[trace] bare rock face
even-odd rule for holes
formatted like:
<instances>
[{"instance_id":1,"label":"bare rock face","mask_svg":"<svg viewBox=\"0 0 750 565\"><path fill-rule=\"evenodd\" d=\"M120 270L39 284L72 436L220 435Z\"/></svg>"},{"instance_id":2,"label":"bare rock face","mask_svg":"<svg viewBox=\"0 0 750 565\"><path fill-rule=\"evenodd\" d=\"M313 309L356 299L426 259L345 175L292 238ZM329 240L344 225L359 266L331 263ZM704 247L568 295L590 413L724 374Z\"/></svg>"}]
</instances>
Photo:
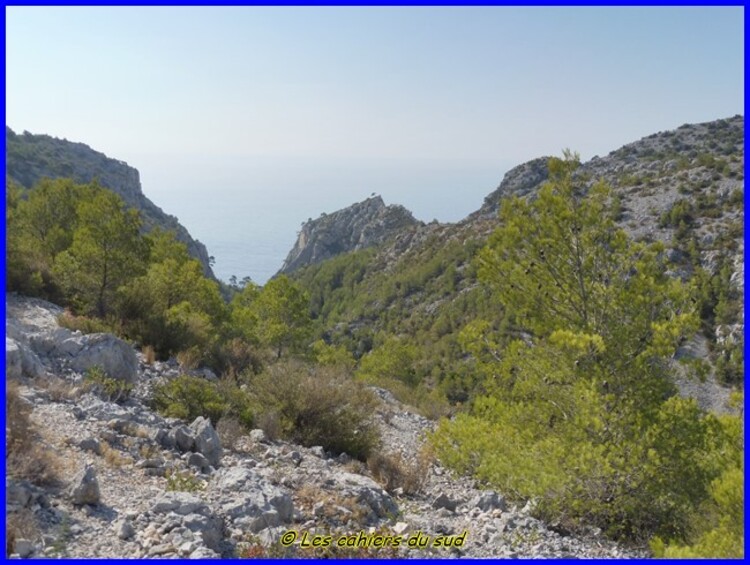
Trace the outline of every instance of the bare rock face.
<instances>
[{"instance_id":1,"label":"bare rock face","mask_svg":"<svg viewBox=\"0 0 750 565\"><path fill-rule=\"evenodd\" d=\"M377 196L330 214L325 214L315 220L310 220L304 224L294 247L288 255L280 272L289 273L305 266L317 263L342 253L363 249L383 243L405 229L421 225L405 207L397 205L386 206L381 197Z\"/></svg>"},{"instance_id":2,"label":"bare rock face","mask_svg":"<svg viewBox=\"0 0 750 565\"><path fill-rule=\"evenodd\" d=\"M525 196L538 189L540 185L548 179L548 164L550 157L546 156L537 158L517 166L507 172L497 189L487 196L481 208L471 216L485 218L497 216L501 199L512 196Z\"/></svg>"},{"instance_id":3,"label":"bare rock face","mask_svg":"<svg viewBox=\"0 0 750 565\"><path fill-rule=\"evenodd\" d=\"M6 371L12 376L19 377L23 375L32 378L42 376L46 373L55 373L55 369L61 366L80 372L96 366L104 370L109 377L133 383L138 375L138 359L131 345L111 334L101 333L84 335L59 326L57 318L63 311L60 307L40 299L22 297L12 294L6 294Z\"/></svg>"}]
</instances>

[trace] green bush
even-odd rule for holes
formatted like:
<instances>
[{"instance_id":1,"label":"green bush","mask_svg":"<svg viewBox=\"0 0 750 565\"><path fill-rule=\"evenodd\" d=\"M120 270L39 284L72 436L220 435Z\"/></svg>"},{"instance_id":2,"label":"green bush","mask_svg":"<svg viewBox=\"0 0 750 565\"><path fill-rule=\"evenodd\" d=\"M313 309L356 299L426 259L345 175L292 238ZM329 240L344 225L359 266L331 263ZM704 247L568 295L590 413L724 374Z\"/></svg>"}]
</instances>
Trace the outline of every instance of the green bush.
<instances>
[{"instance_id":1,"label":"green bush","mask_svg":"<svg viewBox=\"0 0 750 565\"><path fill-rule=\"evenodd\" d=\"M113 402L123 402L128 399L133 388L132 384L120 379L112 378L99 366L95 366L88 369L85 374L84 379L85 389L93 392L104 399Z\"/></svg>"},{"instance_id":2,"label":"green bush","mask_svg":"<svg viewBox=\"0 0 750 565\"><path fill-rule=\"evenodd\" d=\"M216 382L212 382L200 377L187 375L182 376L155 386L152 399L152 404L155 409L166 416L179 418L189 422L200 416L210 419L215 424L224 416L234 416L247 428L251 428L253 421L253 413L247 395L233 382L227 379Z\"/></svg>"},{"instance_id":3,"label":"green bush","mask_svg":"<svg viewBox=\"0 0 750 565\"><path fill-rule=\"evenodd\" d=\"M376 425L372 418L377 404L375 396L360 383L355 382L345 370L334 367L315 367L295 361L288 361L271 366L263 373L253 378L249 387L261 420L267 415L273 416L270 420L277 420L283 437L306 446L321 445L327 450L336 453L344 453L364 461L380 441Z\"/></svg>"},{"instance_id":4,"label":"green bush","mask_svg":"<svg viewBox=\"0 0 750 565\"><path fill-rule=\"evenodd\" d=\"M386 340L381 346L374 349L362 358L357 374L359 378L375 384L385 379L395 379L411 386L416 386L418 378L414 367L417 355L416 346L392 337Z\"/></svg>"}]
</instances>

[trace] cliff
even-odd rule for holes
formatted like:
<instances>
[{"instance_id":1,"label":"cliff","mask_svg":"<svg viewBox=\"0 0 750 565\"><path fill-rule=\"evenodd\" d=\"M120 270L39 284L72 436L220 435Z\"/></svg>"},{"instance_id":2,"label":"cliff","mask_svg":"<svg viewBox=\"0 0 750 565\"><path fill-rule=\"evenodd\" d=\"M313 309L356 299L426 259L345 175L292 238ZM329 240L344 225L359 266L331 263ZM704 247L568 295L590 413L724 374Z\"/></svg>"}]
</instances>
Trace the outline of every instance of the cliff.
<instances>
[{"instance_id":1,"label":"cliff","mask_svg":"<svg viewBox=\"0 0 750 565\"><path fill-rule=\"evenodd\" d=\"M362 249L382 244L404 230L421 225L405 207L397 205L386 206L380 196L375 196L330 214L323 214L317 219L307 221L302 227L295 245L286 258L280 272L289 273L305 266L315 264L339 254Z\"/></svg>"},{"instance_id":2,"label":"cliff","mask_svg":"<svg viewBox=\"0 0 750 565\"><path fill-rule=\"evenodd\" d=\"M79 183L88 183L96 179L100 184L121 196L127 205L140 211L146 230L158 227L175 232L177 239L186 244L191 255L201 261L206 275L215 278L209 263L209 254L204 244L194 239L175 217L167 214L143 194L138 170L121 161L110 158L84 144L56 138L47 135L17 134L6 126L6 175L25 188L30 188L42 178L70 178Z\"/></svg>"}]
</instances>

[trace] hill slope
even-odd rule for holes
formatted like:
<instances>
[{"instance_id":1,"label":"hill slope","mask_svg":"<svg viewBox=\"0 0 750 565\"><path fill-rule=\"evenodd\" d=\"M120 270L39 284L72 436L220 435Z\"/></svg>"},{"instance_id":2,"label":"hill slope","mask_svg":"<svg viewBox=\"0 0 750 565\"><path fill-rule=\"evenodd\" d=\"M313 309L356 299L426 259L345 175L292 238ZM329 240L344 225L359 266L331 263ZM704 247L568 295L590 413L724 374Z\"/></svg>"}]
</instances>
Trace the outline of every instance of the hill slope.
<instances>
[{"instance_id":1,"label":"hill slope","mask_svg":"<svg viewBox=\"0 0 750 565\"><path fill-rule=\"evenodd\" d=\"M472 259L498 224L497 213L501 199L513 195L532 197L547 177L546 158L539 158L512 169L478 211L456 224L427 224L400 233L390 241L374 249L344 254L300 270L293 275L311 292L313 313L321 336L331 342L346 345L357 357L382 344L388 336L400 336L419 348L414 364L422 379L444 389L450 400L466 401L472 372L456 337L471 321L484 320L496 328L503 324L502 309L478 282ZM685 277L693 276L698 268L704 269L728 300L723 316L716 316L714 303L706 305L703 336L698 348L702 351L728 342L739 343L744 326L744 309L741 286L744 272L743 243L744 117L739 116L708 123L682 126L676 130L655 134L582 164L578 172L588 184L603 180L612 186L620 204L619 224L636 239L666 241L675 274Z\"/></svg>"}]
</instances>

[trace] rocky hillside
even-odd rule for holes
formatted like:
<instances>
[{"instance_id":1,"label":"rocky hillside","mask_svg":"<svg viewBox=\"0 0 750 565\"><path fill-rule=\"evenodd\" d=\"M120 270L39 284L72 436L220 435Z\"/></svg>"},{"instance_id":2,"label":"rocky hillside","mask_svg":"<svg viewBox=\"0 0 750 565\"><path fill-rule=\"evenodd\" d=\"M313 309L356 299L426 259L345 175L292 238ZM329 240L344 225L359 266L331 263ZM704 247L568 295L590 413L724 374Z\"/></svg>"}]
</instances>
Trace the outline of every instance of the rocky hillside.
<instances>
[{"instance_id":1,"label":"rocky hillside","mask_svg":"<svg viewBox=\"0 0 750 565\"><path fill-rule=\"evenodd\" d=\"M286 258L280 272L289 273L305 266L315 264L337 255L382 244L398 233L422 225L404 207L397 205L386 206L379 195L330 214L323 214L317 219L307 221L302 227L295 245Z\"/></svg>"},{"instance_id":2,"label":"rocky hillside","mask_svg":"<svg viewBox=\"0 0 750 565\"><path fill-rule=\"evenodd\" d=\"M207 275L213 277L209 262L209 253L202 243L194 239L175 217L165 213L142 193L138 170L121 161L110 158L82 143L77 143L44 135L34 135L27 132L18 135L6 126L6 172L9 178L26 188L30 188L42 178L70 178L79 183L88 183L96 179L100 184L121 196L127 205L140 211L146 230L158 227L175 232L178 240L186 244L191 255L201 261Z\"/></svg>"},{"instance_id":3,"label":"rocky hillside","mask_svg":"<svg viewBox=\"0 0 750 565\"><path fill-rule=\"evenodd\" d=\"M349 253L297 271L294 276L311 294L322 338L344 345L357 356L370 350L381 332L404 337L416 345L421 353L415 361L416 370L427 380L451 388L442 379L451 372L460 375L461 389L470 388L471 370L466 366L456 337L472 320L486 320L497 328L499 309L477 279L473 257L498 224L497 215L501 198L514 195L532 198L548 175L546 157L527 162L509 171L477 211L456 224L427 224L399 232L394 238L366 253ZM674 275L689 279L702 267L727 301L723 317L705 313L703 336L709 339L692 347L699 358L716 357L725 346L734 347L737 357L744 328L743 278L744 274L743 209L744 179L744 117L737 116L702 124L685 125L673 131L657 133L582 164L578 172L587 184L603 180L611 185L617 200L620 226L637 239L666 242ZM466 400L465 392L448 392L449 397L462 402ZM705 405L716 406L714 401L706 397Z\"/></svg>"},{"instance_id":4,"label":"rocky hillside","mask_svg":"<svg viewBox=\"0 0 750 565\"><path fill-rule=\"evenodd\" d=\"M376 390L380 406L373 415L382 432L381 457L400 457L412 474L407 489L387 481L388 473L375 473L345 455L334 457L319 447L306 447L269 439L262 430L218 434L212 423L200 417L191 423L159 416L148 408L153 383L175 378L180 373L175 363L149 363L127 344L108 334L84 335L59 327L56 320L62 309L41 300L6 295L6 369L11 427L26 419L26 450L9 461L6 485L9 554L24 557L147 557L318 556L333 555L513 557L636 557L648 555L646 550L622 547L606 540L596 530L576 537L561 533L530 516L530 507L517 508L497 492L483 490L469 479L451 476L422 446L433 424L398 402L385 390ZM82 371L98 364L134 386L129 399L116 403L84 390ZM349 549L310 548L314 534L321 543L350 545ZM453 547L435 547L438 542L451 542ZM281 538L291 540L287 548L279 544Z\"/></svg>"}]
</instances>

